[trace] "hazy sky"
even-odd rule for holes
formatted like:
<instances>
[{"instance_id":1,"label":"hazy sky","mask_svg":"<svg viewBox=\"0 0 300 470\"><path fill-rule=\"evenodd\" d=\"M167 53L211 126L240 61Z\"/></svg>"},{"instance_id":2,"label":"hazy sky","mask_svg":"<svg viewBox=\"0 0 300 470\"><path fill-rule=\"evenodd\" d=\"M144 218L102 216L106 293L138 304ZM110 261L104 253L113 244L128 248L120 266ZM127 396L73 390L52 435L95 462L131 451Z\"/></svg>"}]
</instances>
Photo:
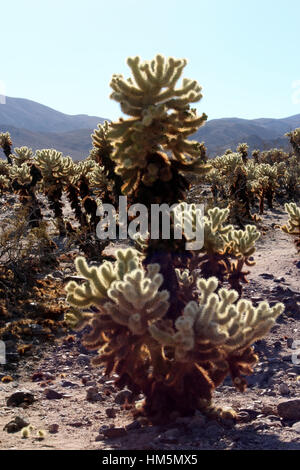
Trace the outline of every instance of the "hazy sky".
<instances>
[{"instance_id":1,"label":"hazy sky","mask_svg":"<svg viewBox=\"0 0 300 470\"><path fill-rule=\"evenodd\" d=\"M168 56L189 59L183 75L196 80L203 86L203 99L197 106L199 112L207 112L209 119L232 116L245 118L268 117L283 117L300 113L300 37L299 30L300 0L74 0L1 0L1 18L0 37L1 51L0 82L4 82L7 96L28 98L69 114L88 114L114 119L120 115L118 103L111 100L109 83L113 73L121 73L128 78L129 70L126 64L126 57L139 55L145 60L150 60L158 53Z\"/></svg>"}]
</instances>

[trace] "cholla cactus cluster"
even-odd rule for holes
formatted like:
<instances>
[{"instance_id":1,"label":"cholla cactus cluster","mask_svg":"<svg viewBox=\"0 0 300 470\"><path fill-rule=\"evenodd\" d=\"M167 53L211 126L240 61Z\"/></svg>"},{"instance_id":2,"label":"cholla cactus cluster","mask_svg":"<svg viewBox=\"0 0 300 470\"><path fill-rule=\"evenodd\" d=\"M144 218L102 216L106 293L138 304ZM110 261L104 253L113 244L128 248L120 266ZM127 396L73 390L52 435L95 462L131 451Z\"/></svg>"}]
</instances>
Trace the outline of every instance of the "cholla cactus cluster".
<instances>
[{"instance_id":1,"label":"cholla cactus cluster","mask_svg":"<svg viewBox=\"0 0 300 470\"><path fill-rule=\"evenodd\" d=\"M285 209L289 216L288 223L282 227L281 227L283 231L292 235L296 235L295 243L297 247L299 252L300 252L300 207L297 206L296 203L288 203L286 204L285 205Z\"/></svg>"},{"instance_id":2,"label":"cholla cactus cluster","mask_svg":"<svg viewBox=\"0 0 300 470\"><path fill-rule=\"evenodd\" d=\"M27 147L13 149L9 133L0 135L0 144L7 158L7 163L0 161L0 191L11 188L18 192L21 202L31 210L30 223L38 231L43 226L39 192L44 192L56 219L60 235L76 242L88 258L99 259L106 242L96 240L96 227L100 219L97 211L99 204L109 202L116 205L121 194L128 195L130 203L143 203L149 208L154 204L179 204L173 214L170 228L175 230L190 227L181 240L172 235L170 240L165 240L160 232L158 240L136 240L140 251L129 248L116 251L115 261L106 261L96 268L80 255L75 262L78 274L85 282L71 280L67 285L67 300L71 307L65 319L72 328L79 330L89 326L83 337L83 344L88 350L98 351L93 360L94 365L105 365L106 374L117 373L116 383L120 387L128 386L136 399L142 392L146 400L136 413L143 413L153 422L167 420L172 416L190 414L199 408L207 413L214 412L212 401L213 391L229 374L237 390L244 391L246 387L245 375L250 375L258 359L252 345L269 331L284 308L281 303L271 307L265 301L254 307L251 301L242 298L242 287L249 273L245 268L254 265L255 244L261 234L250 222L256 219L252 212L258 199L261 214L265 198L271 208L276 196L295 193L299 184L298 129L289 135L295 155L289 155L277 149L267 152L255 151L251 160L247 143L240 143L235 151L229 150L208 165L205 145L189 139L207 119L204 113L199 117L191 105L202 98L201 87L196 81L184 78L179 86L178 82L187 63L185 59L165 58L158 54L152 61L142 62L138 56L127 60L133 77L126 79L121 75L113 75L111 83L113 91L111 98L120 103L122 111L130 117L116 122L99 124L92 135L93 147L87 159L78 163L54 149L39 150L34 153ZM184 201L191 181L186 172L197 175L210 184L216 207L206 210L204 217L195 203L187 207ZM290 203L287 208L291 219L283 230L299 236L300 224L299 208ZM65 219L63 210L65 197L69 202L76 219L74 226ZM203 246L196 247L197 238L192 234L203 232ZM229 416L220 409L221 417Z\"/></svg>"},{"instance_id":3,"label":"cholla cactus cluster","mask_svg":"<svg viewBox=\"0 0 300 470\"><path fill-rule=\"evenodd\" d=\"M265 200L269 208L273 208L273 204L276 197L289 199L294 197L298 197L300 193L300 164L296 154L289 154L280 149L273 149L261 152L257 150L253 151L253 159L245 158L247 148L244 144L240 144L235 152L229 150L223 155L212 159L211 162L213 169L206 177L206 182L210 185L214 203L222 206L223 202L227 204L230 203L232 220L239 224L241 228L252 220L256 221L258 218L257 213L264 214Z\"/></svg>"}]
</instances>

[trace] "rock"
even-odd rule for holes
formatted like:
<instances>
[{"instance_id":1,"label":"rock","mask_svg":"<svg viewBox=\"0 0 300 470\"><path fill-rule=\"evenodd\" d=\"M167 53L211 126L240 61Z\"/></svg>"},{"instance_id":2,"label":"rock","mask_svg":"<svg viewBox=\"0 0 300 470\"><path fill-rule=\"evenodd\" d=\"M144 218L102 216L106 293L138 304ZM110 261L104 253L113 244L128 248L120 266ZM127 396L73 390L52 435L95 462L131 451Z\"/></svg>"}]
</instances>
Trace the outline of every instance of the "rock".
<instances>
[{"instance_id":1,"label":"rock","mask_svg":"<svg viewBox=\"0 0 300 470\"><path fill-rule=\"evenodd\" d=\"M5 431L7 431L7 433L15 433L19 431L23 428L29 426L30 423L22 417L20 416L16 416L13 420L6 424L3 429Z\"/></svg>"},{"instance_id":2,"label":"rock","mask_svg":"<svg viewBox=\"0 0 300 470\"><path fill-rule=\"evenodd\" d=\"M51 424L50 424L48 428L49 433L53 434L57 433L59 429L59 425L55 423Z\"/></svg>"},{"instance_id":3,"label":"rock","mask_svg":"<svg viewBox=\"0 0 300 470\"><path fill-rule=\"evenodd\" d=\"M281 383L279 386L279 391L281 395L289 395L290 391L288 385L284 383Z\"/></svg>"},{"instance_id":4,"label":"rock","mask_svg":"<svg viewBox=\"0 0 300 470\"><path fill-rule=\"evenodd\" d=\"M243 422L245 423L251 421L251 419L250 414L246 411L241 411L238 413L237 414L236 418L238 422Z\"/></svg>"},{"instance_id":5,"label":"rock","mask_svg":"<svg viewBox=\"0 0 300 470\"><path fill-rule=\"evenodd\" d=\"M99 392L98 388L96 387L91 387L87 389L87 392L86 397L87 401L91 402L95 402L102 401L103 399L102 395Z\"/></svg>"},{"instance_id":6,"label":"rock","mask_svg":"<svg viewBox=\"0 0 300 470\"><path fill-rule=\"evenodd\" d=\"M107 408L105 411L108 418L115 418L116 416L116 414L117 410L113 408Z\"/></svg>"},{"instance_id":7,"label":"rock","mask_svg":"<svg viewBox=\"0 0 300 470\"><path fill-rule=\"evenodd\" d=\"M93 387L96 386L96 381L92 380L90 380L86 382L85 385L89 387Z\"/></svg>"},{"instance_id":8,"label":"rock","mask_svg":"<svg viewBox=\"0 0 300 470\"><path fill-rule=\"evenodd\" d=\"M123 437L128 434L125 428L109 428L102 431L103 435L107 438L114 438Z\"/></svg>"},{"instance_id":9,"label":"rock","mask_svg":"<svg viewBox=\"0 0 300 470\"><path fill-rule=\"evenodd\" d=\"M300 433L300 421L295 423L294 423L292 427L292 429L298 433Z\"/></svg>"},{"instance_id":10,"label":"rock","mask_svg":"<svg viewBox=\"0 0 300 470\"><path fill-rule=\"evenodd\" d=\"M75 383L68 381L65 380L61 382L60 385L65 388L70 388L77 387L79 386Z\"/></svg>"},{"instance_id":11,"label":"rock","mask_svg":"<svg viewBox=\"0 0 300 470\"><path fill-rule=\"evenodd\" d=\"M60 399L64 398L64 395L57 391L49 388L44 391L45 395L45 399L46 398L50 400L55 399Z\"/></svg>"},{"instance_id":12,"label":"rock","mask_svg":"<svg viewBox=\"0 0 300 470\"><path fill-rule=\"evenodd\" d=\"M278 404L277 409L279 416L285 419L298 420L300 420L300 399L292 399L294 400L289 400L283 401Z\"/></svg>"},{"instance_id":13,"label":"rock","mask_svg":"<svg viewBox=\"0 0 300 470\"><path fill-rule=\"evenodd\" d=\"M266 273L260 273L262 274L258 275L264 279L274 279L274 276L272 274Z\"/></svg>"},{"instance_id":14,"label":"rock","mask_svg":"<svg viewBox=\"0 0 300 470\"><path fill-rule=\"evenodd\" d=\"M141 426L140 422L137 420L134 421L126 426L125 429L128 431L132 430L139 429Z\"/></svg>"},{"instance_id":15,"label":"rock","mask_svg":"<svg viewBox=\"0 0 300 470\"><path fill-rule=\"evenodd\" d=\"M90 359L88 355L84 354L80 354L77 359L78 364L81 365L89 365L90 363Z\"/></svg>"},{"instance_id":16,"label":"rock","mask_svg":"<svg viewBox=\"0 0 300 470\"><path fill-rule=\"evenodd\" d=\"M115 403L119 404L123 404L126 402L131 402L133 397L133 393L129 390L128 389L124 389L116 394L115 399Z\"/></svg>"},{"instance_id":17,"label":"rock","mask_svg":"<svg viewBox=\"0 0 300 470\"><path fill-rule=\"evenodd\" d=\"M261 413L268 416L269 415L274 415L274 407L273 407L270 405L263 405L262 410L261 408Z\"/></svg>"},{"instance_id":18,"label":"rock","mask_svg":"<svg viewBox=\"0 0 300 470\"><path fill-rule=\"evenodd\" d=\"M8 407L14 407L22 405L28 405L32 404L35 400L33 393L25 389L21 389L23 390L18 390L13 393L7 400L6 402Z\"/></svg>"}]
</instances>

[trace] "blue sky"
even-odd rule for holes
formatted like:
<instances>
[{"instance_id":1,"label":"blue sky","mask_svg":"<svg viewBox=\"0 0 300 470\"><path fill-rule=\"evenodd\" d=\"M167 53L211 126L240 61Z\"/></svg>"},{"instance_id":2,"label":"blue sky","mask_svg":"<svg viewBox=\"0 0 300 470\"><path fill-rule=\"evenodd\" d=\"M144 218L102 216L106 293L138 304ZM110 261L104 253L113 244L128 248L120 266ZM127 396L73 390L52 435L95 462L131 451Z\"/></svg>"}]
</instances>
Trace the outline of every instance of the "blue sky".
<instances>
[{"instance_id":1,"label":"blue sky","mask_svg":"<svg viewBox=\"0 0 300 470\"><path fill-rule=\"evenodd\" d=\"M197 106L198 112L207 112L209 119L232 116L246 118L269 117L283 117L300 113L300 41L299 30L300 0L193 0L18 0L10 0L1 4L1 25L0 32L1 56L0 81L5 83L6 95L31 99L69 114L87 114L116 119L120 116L119 105L109 98L110 90L109 83L113 72L129 77L126 57L138 55L148 61L159 52L166 56L185 57L189 60L183 76L197 80L203 87L203 99Z\"/></svg>"}]
</instances>

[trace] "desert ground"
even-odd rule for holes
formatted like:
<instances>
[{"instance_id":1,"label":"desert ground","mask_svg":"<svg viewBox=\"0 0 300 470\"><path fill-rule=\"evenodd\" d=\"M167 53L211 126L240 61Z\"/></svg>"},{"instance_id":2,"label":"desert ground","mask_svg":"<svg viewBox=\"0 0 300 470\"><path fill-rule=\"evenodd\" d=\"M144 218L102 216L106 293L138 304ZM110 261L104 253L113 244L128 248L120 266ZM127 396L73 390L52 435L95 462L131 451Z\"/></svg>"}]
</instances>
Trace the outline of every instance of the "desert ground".
<instances>
[{"instance_id":1,"label":"desert ground","mask_svg":"<svg viewBox=\"0 0 300 470\"><path fill-rule=\"evenodd\" d=\"M66 330L61 325L47 340L40 322L32 321L30 342L32 347L27 353L16 348L15 337L10 330L5 337L8 342L8 364L0 366L0 449L31 449L134 450L257 449L300 450L300 350L297 357L300 347L300 261L291 236L282 232L279 227L285 223L287 216L282 207L277 204L273 210L267 210L258 225L262 233L254 258L256 262L248 277L249 283L245 286L243 296L257 303L266 299L271 305L279 301L285 303L285 310L266 339L257 342L255 347L260 359L252 376L248 378L248 389L244 394L236 391L229 379L215 391L215 403L221 406L230 406L238 413L236 422L229 420L221 422L208 420L200 413L190 417L180 417L165 426L151 425L133 418L126 403L130 402L131 392L127 390L117 390L114 386L114 377L105 377L103 369L91 367L89 362L91 355L80 343L81 334ZM63 257L58 268L41 276L40 281L55 291L48 300L56 305L64 302L64 286L68 280L76 275L73 260L77 253L74 249L69 257ZM29 437L22 437L20 430L27 425L33 426ZM106 254L111 255L119 244L115 242L106 248ZM10 207L9 198L4 198L5 208ZM12 312L10 321L21 319Z\"/></svg>"}]
</instances>

